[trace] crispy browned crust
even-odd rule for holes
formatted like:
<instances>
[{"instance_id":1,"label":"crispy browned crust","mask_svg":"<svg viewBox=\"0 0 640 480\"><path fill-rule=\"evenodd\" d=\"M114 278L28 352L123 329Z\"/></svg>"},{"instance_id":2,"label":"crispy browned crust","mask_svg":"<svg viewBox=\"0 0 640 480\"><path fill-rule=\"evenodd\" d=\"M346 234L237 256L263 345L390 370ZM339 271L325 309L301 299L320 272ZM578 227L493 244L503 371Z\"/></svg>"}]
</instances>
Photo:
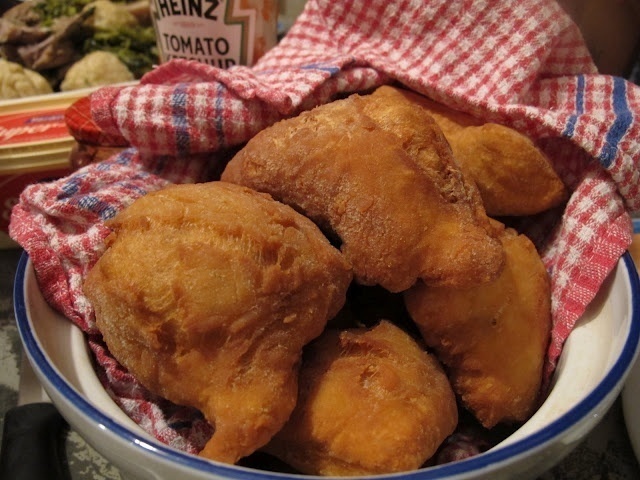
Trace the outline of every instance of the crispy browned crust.
<instances>
[{"instance_id":1,"label":"crispy browned crust","mask_svg":"<svg viewBox=\"0 0 640 480\"><path fill-rule=\"evenodd\" d=\"M528 137L509 127L493 123L484 123L468 115L446 107L416 93L388 86L379 87L372 95L373 98L385 99L400 104L406 103L419 105L428 111L442 130L452 149L455 158L464 173L477 184L486 212L493 216L516 216L536 214L562 204L567 199L568 193L565 186L555 171L549 159Z\"/></svg>"},{"instance_id":2,"label":"crispy browned crust","mask_svg":"<svg viewBox=\"0 0 640 480\"><path fill-rule=\"evenodd\" d=\"M97 323L112 354L149 390L172 401L200 409L216 431L200 455L232 464L262 446L281 428L294 407L297 393L297 375L302 346L322 333L326 323L341 308L351 279L350 266L311 221L269 197L237 185L215 182L205 184L173 186L140 198L108 224L113 230L106 251L89 274L83 287L96 312Z\"/></svg>"},{"instance_id":3,"label":"crispy browned crust","mask_svg":"<svg viewBox=\"0 0 640 480\"><path fill-rule=\"evenodd\" d=\"M342 251L353 267L356 280L365 285L380 285L394 293L409 288L419 278L432 285L472 285L494 279L502 268L504 257L500 243L487 232L485 215L477 193L472 185L465 181L440 130L428 114L418 106L403 105L396 107L397 102L355 95L318 107L295 118L282 121L256 135L229 163L222 175L223 180L245 185L264 192L304 213L326 231L340 239Z\"/></svg>"},{"instance_id":4,"label":"crispy browned crust","mask_svg":"<svg viewBox=\"0 0 640 480\"><path fill-rule=\"evenodd\" d=\"M456 400L448 380L436 359L421 348L403 331L386 320L372 329L328 330L309 346L305 354L301 371L298 403L289 421L265 449L306 474L346 476L379 474L415 470L433 455L444 439L454 431L458 420Z\"/></svg>"},{"instance_id":5,"label":"crispy browned crust","mask_svg":"<svg viewBox=\"0 0 640 480\"><path fill-rule=\"evenodd\" d=\"M439 359L446 365L452 385L464 404L486 428L490 428L501 422L520 422L526 420L537 407L538 396L542 378L542 370L551 328L550 283L547 272L534 246L528 238L510 229L504 229L501 238L507 257L505 268L498 280L469 289L431 288L423 284L418 284L404 294L408 310L421 331L426 343L435 350Z\"/></svg>"}]
</instances>

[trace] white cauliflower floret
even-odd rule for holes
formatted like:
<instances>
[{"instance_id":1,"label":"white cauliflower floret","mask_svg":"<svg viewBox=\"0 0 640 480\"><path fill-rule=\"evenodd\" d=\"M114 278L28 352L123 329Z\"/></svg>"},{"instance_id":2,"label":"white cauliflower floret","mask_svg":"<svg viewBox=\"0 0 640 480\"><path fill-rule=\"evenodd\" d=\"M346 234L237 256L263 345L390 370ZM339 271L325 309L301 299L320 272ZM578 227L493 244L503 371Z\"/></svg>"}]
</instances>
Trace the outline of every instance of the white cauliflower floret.
<instances>
[{"instance_id":1,"label":"white cauliflower floret","mask_svg":"<svg viewBox=\"0 0 640 480\"><path fill-rule=\"evenodd\" d=\"M38 73L13 62L8 61L4 59L0 59L0 99L13 99L42 94L48 94L53 92L52 88L48 81Z\"/></svg>"},{"instance_id":2,"label":"white cauliflower floret","mask_svg":"<svg viewBox=\"0 0 640 480\"><path fill-rule=\"evenodd\" d=\"M61 91L67 91L90 87L106 85L134 80L134 75L119 59L115 54L98 50L87 55L77 62L72 65L67 72L60 86Z\"/></svg>"},{"instance_id":3,"label":"white cauliflower floret","mask_svg":"<svg viewBox=\"0 0 640 480\"><path fill-rule=\"evenodd\" d=\"M107 0L98 0L85 6L84 10L93 8L93 14L89 22L97 30L117 30L123 27L136 27L139 23L137 19L123 4L117 4Z\"/></svg>"}]
</instances>

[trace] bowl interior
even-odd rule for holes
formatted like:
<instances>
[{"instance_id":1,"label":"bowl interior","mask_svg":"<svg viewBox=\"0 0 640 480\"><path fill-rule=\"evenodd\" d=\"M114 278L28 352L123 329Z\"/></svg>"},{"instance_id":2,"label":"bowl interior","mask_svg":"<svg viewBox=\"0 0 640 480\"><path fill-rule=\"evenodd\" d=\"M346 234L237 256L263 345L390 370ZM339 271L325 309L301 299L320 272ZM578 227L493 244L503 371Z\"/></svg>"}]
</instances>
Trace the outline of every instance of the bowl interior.
<instances>
[{"instance_id":1,"label":"bowl interior","mask_svg":"<svg viewBox=\"0 0 640 480\"><path fill-rule=\"evenodd\" d=\"M566 443L581 438L596 425L601 416L593 413L605 413L621 389L625 378L637 354L640 335L640 321L638 276L629 254L625 254L603 286L600 292L567 340L557 368L550 394L536 414L513 434L489 451L466 460L405 474L401 478L470 478L469 475L480 470L495 469L532 454L561 439ZM102 387L93 369L92 359L83 334L76 326L49 307L38 288L37 280L28 256L24 254L20 261L15 281L14 302L19 332L28 357L45 389L62 413L73 412L73 421L67 418L82 435L84 429L97 424L109 433L107 441L122 442L130 448L132 459L138 456L146 461L171 464L204 475L197 478L213 478L208 475L227 478L282 478L282 475L239 467L216 464L168 447L146 433L119 408ZM93 445L100 452L103 445Z\"/></svg>"}]
</instances>

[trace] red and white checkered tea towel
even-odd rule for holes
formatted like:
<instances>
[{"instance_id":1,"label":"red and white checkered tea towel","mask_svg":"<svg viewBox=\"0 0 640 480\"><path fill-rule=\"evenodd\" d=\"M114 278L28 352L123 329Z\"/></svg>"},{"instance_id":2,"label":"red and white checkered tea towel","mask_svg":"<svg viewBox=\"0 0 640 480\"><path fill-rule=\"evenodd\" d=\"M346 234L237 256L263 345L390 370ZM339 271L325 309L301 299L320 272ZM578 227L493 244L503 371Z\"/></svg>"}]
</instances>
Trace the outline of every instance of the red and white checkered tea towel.
<instances>
[{"instance_id":1,"label":"red and white checkered tea towel","mask_svg":"<svg viewBox=\"0 0 640 480\"><path fill-rule=\"evenodd\" d=\"M136 198L171 182L203 181L222 149L239 145L273 122L343 95L395 81L436 100L486 120L510 125L529 135L547 153L572 193L565 210L528 220L527 231L538 244L552 278L554 327L546 374L552 373L565 339L631 241L630 211L640 210L639 164L640 158L640 88L622 79L598 74L579 31L554 0L507 2L496 0L372 0L309 0L304 12L281 43L252 67L235 67L227 71L179 60L162 65L144 77L139 85L124 88L106 87L91 95L91 121L110 138L134 147L107 161L89 166L60 181L27 187L12 214L10 234L31 256L47 301L86 331L102 369L101 376L123 408L138 422L163 441L188 451L196 451L210 432L202 420L193 420L192 412L168 406L150 396L108 355L96 331L91 308L82 293L82 278L102 252L107 230L102 223Z\"/></svg>"}]
</instances>

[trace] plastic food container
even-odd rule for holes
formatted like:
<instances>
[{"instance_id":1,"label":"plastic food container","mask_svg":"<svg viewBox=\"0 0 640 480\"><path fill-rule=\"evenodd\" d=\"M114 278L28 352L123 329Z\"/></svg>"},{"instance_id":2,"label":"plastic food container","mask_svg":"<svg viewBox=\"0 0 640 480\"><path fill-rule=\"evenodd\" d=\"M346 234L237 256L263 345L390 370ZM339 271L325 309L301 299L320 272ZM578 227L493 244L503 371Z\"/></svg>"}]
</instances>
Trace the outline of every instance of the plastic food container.
<instances>
[{"instance_id":1,"label":"plastic food container","mask_svg":"<svg viewBox=\"0 0 640 480\"><path fill-rule=\"evenodd\" d=\"M0 101L0 249L18 246L7 235L11 211L23 189L30 184L62 177L71 172L70 153L75 141L68 131L64 117L65 111L70 104L89 93L92 89L64 93L36 96L14 100Z\"/></svg>"}]
</instances>

